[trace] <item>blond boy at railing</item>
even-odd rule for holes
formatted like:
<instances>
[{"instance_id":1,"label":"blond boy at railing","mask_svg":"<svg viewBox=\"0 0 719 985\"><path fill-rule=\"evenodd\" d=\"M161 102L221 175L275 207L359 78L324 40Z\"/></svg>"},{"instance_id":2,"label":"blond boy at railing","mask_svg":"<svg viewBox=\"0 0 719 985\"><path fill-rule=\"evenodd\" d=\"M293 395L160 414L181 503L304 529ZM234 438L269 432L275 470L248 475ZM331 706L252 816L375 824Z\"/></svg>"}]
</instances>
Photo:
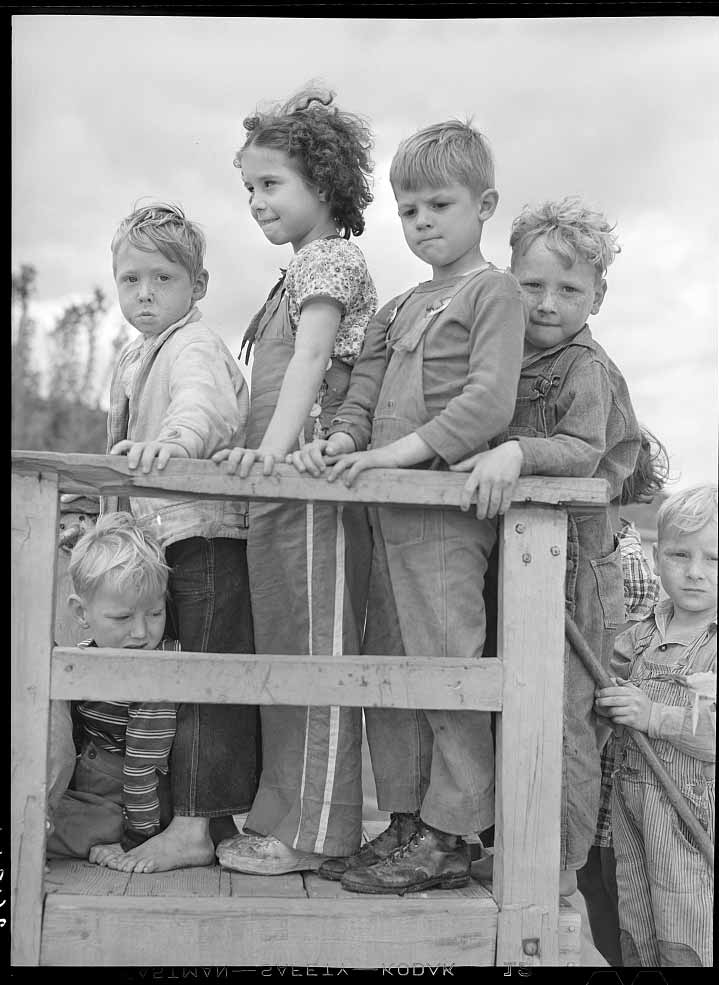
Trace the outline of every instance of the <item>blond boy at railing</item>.
<instances>
[{"instance_id":1,"label":"blond boy at railing","mask_svg":"<svg viewBox=\"0 0 719 985\"><path fill-rule=\"evenodd\" d=\"M621 951L624 966L711 966L713 962L713 872L685 823L679 818L662 787L623 725L647 734L658 757L713 842L715 826L716 700L717 640L717 485L698 485L675 493L662 504L657 515L657 543L653 546L656 571L668 597L656 603L652 614L617 637L611 668L615 685L597 690L596 706L599 714L609 716L617 732L611 808L611 820L616 863Z\"/></svg>"},{"instance_id":2,"label":"blond boy at railing","mask_svg":"<svg viewBox=\"0 0 719 985\"><path fill-rule=\"evenodd\" d=\"M148 840L169 822L168 758L175 733L175 705L171 703L86 700L75 703L71 724L68 702L53 702L54 710L67 710L65 735L60 728L51 736L50 761L69 745L78 755L69 755L65 775L71 777L68 790L55 788L48 797L49 832L47 844L47 857L77 857L119 868L133 868L124 853ZM69 570L73 590L67 605L82 631L90 636L78 646L138 649L179 649L175 641L164 639L168 570L161 547L150 533L142 531L130 514L123 512L102 516L94 527L82 536L72 551Z\"/></svg>"},{"instance_id":3,"label":"blond boy at railing","mask_svg":"<svg viewBox=\"0 0 719 985\"><path fill-rule=\"evenodd\" d=\"M520 284L529 315L515 411L508 430L492 449L453 467L460 471L472 471L462 493L462 508L469 511L472 494L477 493L476 516L481 520L507 512L519 475L578 476L607 479L611 501L618 502L624 481L633 473L642 437L623 376L589 331L586 319L599 311L606 291L605 272L619 248L608 221L573 197L524 210L513 222L510 238L511 268ZM600 728L593 711L594 681L569 646L565 658L562 792L560 822L560 892L565 896L576 890L576 871L584 866L595 834L600 791L600 746L606 738L606 729ZM608 667L616 630L624 621L622 556L613 532L618 528L618 512L615 504L611 508L572 512L569 517L566 592L568 610L597 657Z\"/></svg>"},{"instance_id":4,"label":"blond boy at railing","mask_svg":"<svg viewBox=\"0 0 719 985\"><path fill-rule=\"evenodd\" d=\"M111 454L127 454L129 468L147 473L154 467L162 469L171 457L206 459L225 446L243 443L249 403L246 383L234 358L220 337L203 323L196 303L205 295L209 276L204 266L205 239L200 229L173 205L155 204L137 209L121 223L112 241L113 270L123 317L140 333L121 352L111 382L107 448ZM246 503L212 499L130 498L130 507L143 528L154 532L170 565L168 617L172 631L185 651L244 653L254 651L246 554ZM173 818L167 829L128 854L148 872L213 863L216 840L237 830L229 815L247 812L257 790L259 717L256 706L181 703L177 711L177 732L171 755Z\"/></svg>"},{"instance_id":5,"label":"blond boy at railing","mask_svg":"<svg viewBox=\"0 0 719 985\"><path fill-rule=\"evenodd\" d=\"M413 253L432 267L432 278L388 303L371 323L344 402L332 424L330 438L290 457L298 469L319 476L334 461L327 478L351 484L362 471L371 467L444 468L482 449L507 427L513 411L526 317L516 279L484 260L480 237L497 204L492 156L485 137L470 124L449 121L428 127L403 141L393 160L389 174L407 243ZM380 809L391 812L390 827L349 859L327 860L318 871L350 891L388 894L464 886L470 878L470 854L462 836L488 828L494 817L494 759L489 712L366 708L364 713ZM483 580L496 535L495 520L476 521L460 512L411 508L378 508L372 511L374 542L364 652L480 659L485 636Z\"/></svg>"}]
</instances>

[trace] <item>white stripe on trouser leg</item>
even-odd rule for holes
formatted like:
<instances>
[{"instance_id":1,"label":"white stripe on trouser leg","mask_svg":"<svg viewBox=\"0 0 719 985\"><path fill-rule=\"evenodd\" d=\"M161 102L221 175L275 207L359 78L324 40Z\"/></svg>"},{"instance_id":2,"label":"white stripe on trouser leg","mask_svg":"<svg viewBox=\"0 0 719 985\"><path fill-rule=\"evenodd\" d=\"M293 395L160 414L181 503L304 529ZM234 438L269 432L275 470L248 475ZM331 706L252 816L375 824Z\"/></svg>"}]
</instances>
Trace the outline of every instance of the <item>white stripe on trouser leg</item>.
<instances>
[{"instance_id":1,"label":"white stripe on trouser leg","mask_svg":"<svg viewBox=\"0 0 719 985\"><path fill-rule=\"evenodd\" d=\"M314 506L309 502L306 506L306 570L308 617L308 655L313 656L313 624L312 617L313 602L312 583L314 528ZM302 826L304 799L308 758L308 749L311 709L308 705L306 712L302 773L300 788L300 806L297 829L291 846L296 849Z\"/></svg>"},{"instance_id":2,"label":"white stripe on trouser leg","mask_svg":"<svg viewBox=\"0 0 719 985\"><path fill-rule=\"evenodd\" d=\"M343 617L345 574L345 541L342 512L343 508L339 506L336 513L336 543L332 656L340 656L343 651ZM329 819L336 766L341 708L337 706L329 706L329 734L327 770L323 800L314 852L321 853L324 847Z\"/></svg>"}]
</instances>

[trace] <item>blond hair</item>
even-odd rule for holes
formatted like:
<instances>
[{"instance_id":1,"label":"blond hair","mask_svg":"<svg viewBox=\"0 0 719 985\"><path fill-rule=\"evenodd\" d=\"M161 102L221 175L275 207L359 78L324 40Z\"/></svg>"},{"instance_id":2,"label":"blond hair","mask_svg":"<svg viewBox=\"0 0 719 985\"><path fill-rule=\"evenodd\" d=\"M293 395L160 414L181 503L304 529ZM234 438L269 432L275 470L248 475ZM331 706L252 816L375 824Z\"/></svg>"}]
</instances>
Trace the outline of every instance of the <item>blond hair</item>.
<instances>
[{"instance_id":1,"label":"blond hair","mask_svg":"<svg viewBox=\"0 0 719 985\"><path fill-rule=\"evenodd\" d=\"M544 236L544 246L561 257L566 267L572 266L578 259L589 263L595 267L598 278L602 278L615 257L621 250L614 232L615 226L611 225L602 213L589 209L578 197L567 197L559 201L549 201L537 206L525 206L521 213L513 220L509 243L512 250L512 264L518 255L525 253L536 239Z\"/></svg>"},{"instance_id":2,"label":"blond hair","mask_svg":"<svg viewBox=\"0 0 719 985\"><path fill-rule=\"evenodd\" d=\"M688 534L703 529L708 523L717 521L718 501L717 484L699 484L673 494L664 501L657 513L657 537L660 542L669 529Z\"/></svg>"},{"instance_id":3,"label":"blond hair","mask_svg":"<svg viewBox=\"0 0 719 985\"><path fill-rule=\"evenodd\" d=\"M80 538L72 551L68 568L74 591L77 595L86 599L92 597L101 584L108 582L119 591L134 589L139 597L165 595L170 570L165 561L162 548L151 534L141 529L132 515L125 512L116 512L100 516L95 526Z\"/></svg>"},{"instance_id":4,"label":"blond hair","mask_svg":"<svg viewBox=\"0 0 719 985\"><path fill-rule=\"evenodd\" d=\"M160 202L137 208L121 222L111 242L111 250L113 258L113 274L116 269L117 252L125 241L139 250L150 252L156 249L169 260L183 265L193 283L203 269L206 244L204 235L197 225L188 219L180 207Z\"/></svg>"},{"instance_id":5,"label":"blond hair","mask_svg":"<svg viewBox=\"0 0 719 985\"><path fill-rule=\"evenodd\" d=\"M415 191L423 187L438 187L455 182L469 189L478 196L494 185L494 163L492 153L486 137L468 122L453 119L426 127L401 142L393 158L390 169L390 181L394 191Z\"/></svg>"}]
</instances>

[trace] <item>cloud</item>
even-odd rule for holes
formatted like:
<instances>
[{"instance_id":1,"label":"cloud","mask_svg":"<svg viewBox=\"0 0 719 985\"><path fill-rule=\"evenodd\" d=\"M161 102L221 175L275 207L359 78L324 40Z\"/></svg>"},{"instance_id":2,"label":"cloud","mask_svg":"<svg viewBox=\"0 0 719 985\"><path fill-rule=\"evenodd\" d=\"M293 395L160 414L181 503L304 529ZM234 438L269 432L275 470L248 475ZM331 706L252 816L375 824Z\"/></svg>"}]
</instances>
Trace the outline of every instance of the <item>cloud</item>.
<instances>
[{"instance_id":1,"label":"cloud","mask_svg":"<svg viewBox=\"0 0 719 985\"><path fill-rule=\"evenodd\" d=\"M508 235L511 220L525 202L577 193L616 222L623 251L609 271L607 299L592 328L627 376L640 417L671 441L683 473L715 479L716 363L716 196L719 20L705 17L487 18L325 18L45 15L13 17L13 265L28 261L38 268L38 303L51 305L70 295L89 295L96 284L114 298L109 245L115 226L141 195L178 201L207 233L210 282L203 312L236 353L246 324L262 302L290 252L270 246L249 216L245 191L231 159L243 140L242 120L262 101L283 100L311 77L323 79L337 91L340 105L369 117L376 134L375 202L367 209L367 232L359 239L382 301L429 274L405 246L387 179L389 163L400 139L422 126L445 118L470 116L488 136L496 156L500 206L483 234L484 253L501 268L509 262Z\"/></svg>"}]
</instances>

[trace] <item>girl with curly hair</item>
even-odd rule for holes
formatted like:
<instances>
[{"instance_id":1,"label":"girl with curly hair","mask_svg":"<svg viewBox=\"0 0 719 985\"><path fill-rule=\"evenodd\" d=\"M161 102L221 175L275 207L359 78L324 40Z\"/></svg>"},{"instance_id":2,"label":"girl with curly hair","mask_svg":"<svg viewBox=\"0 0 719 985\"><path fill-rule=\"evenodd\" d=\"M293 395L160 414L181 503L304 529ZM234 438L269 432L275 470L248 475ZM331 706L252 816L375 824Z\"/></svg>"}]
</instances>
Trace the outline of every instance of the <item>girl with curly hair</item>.
<instances>
[{"instance_id":1,"label":"girl with curly hair","mask_svg":"<svg viewBox=\"0 0 719 985\"><path fill-rule=\"evenodd\" d=\"M363 119L336 108L333 93L308 87L284 105L245 118L246 141L234 159L249 195L251 213L268 241L277 246L291 244L294 255L242 340L247 362L252 351L251 403L246 445L213 456L244 478L258 459L266 476L291 453L315 438L324 437L347 389L352 368L377 305L376 292L361 251L349 238L364 231L363 211L372 200L370 185L372 136ZM359 848L362 810L360 709L337 707L262 706L263 768L259 789L242 834L219 843L217 853L221 864L239 871L271 875L319 867L324 855L349 856ZM251 503L248 560L257 653L359 654L372 546L365 509L321 504Z\"/></svg>"}]
</instances>

